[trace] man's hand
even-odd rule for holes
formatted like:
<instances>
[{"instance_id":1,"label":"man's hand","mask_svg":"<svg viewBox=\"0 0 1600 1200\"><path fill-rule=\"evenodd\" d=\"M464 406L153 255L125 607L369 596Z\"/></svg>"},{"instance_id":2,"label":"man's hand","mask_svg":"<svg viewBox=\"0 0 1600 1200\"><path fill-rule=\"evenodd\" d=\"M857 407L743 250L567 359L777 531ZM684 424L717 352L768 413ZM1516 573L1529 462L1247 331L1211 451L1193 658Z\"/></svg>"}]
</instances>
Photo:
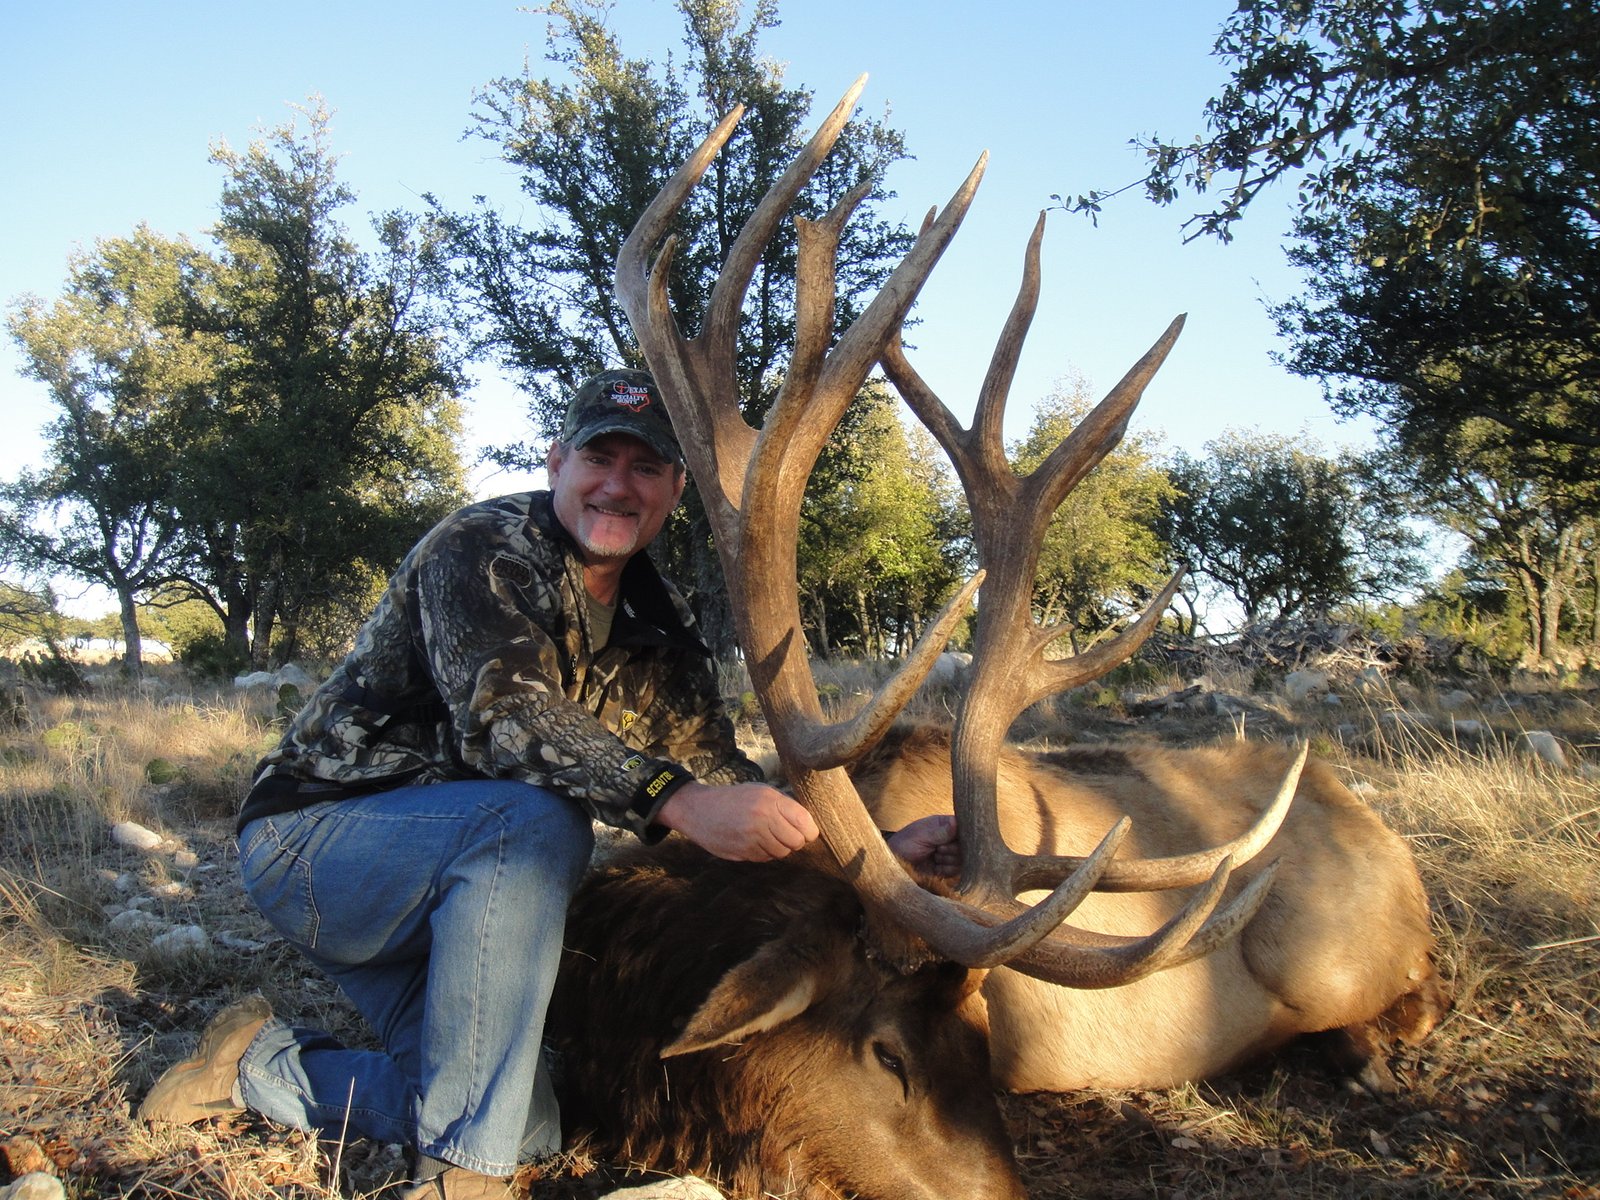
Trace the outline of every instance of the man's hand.
<instances>
[{"instance_id":1,"label":"man's hand","mask_svg":"<svg viewBox=\"0 0 1600 1200\"><path fill-rule=\"evenodd\" d=\"M957 877L962 868L962 855L955 818L951 815L933 815L912 822L888 838L889 849L917 871L942 877Z\"/></svg>"},{"instance_id":2,"label":"man's hand","mask_svg":"<svg viewBox=\"0 0 1600 1200\"><path fill-rule=\"evenodd\" d=\"M680 832L713 855L727 860L760 862L784 857L816 839L820 833L809 811L796 800L765 784L752 782L718 786L690 782L675 790L655 816L657 823Z\"/></svg>"}]
</instances>

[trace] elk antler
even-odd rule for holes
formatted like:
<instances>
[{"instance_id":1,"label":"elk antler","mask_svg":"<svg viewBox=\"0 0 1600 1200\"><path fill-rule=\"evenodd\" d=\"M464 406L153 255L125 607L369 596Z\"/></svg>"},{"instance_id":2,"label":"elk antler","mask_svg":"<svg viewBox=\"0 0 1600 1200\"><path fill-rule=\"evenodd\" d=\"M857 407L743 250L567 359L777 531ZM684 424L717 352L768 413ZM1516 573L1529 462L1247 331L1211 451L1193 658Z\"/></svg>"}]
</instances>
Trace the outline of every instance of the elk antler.
<instances>
[{"instance_id":1,"label":"elk antler","mask_svg":"<svg viewBox=\"0 0 1600 1200\"><path fill-rule=\"evenodd\" d=\"M1044 697L1093 680L1130 658L1150 635L1183 580L1181 568L1130 626L1112 640L1069 658L1049 658L1046 651L1066 635L1063 626L1040 626L1032 617L1032 591L1040 550L1054 511L1077 484L1121 441L1134 408L1182 329L1184 317L1175 318L1148 352L1033 472L1019 477L1006 459L1002 439L1003 409L1040 292L1039 256L1046 217L1041 212L1026 246L1022 284L986 371L970 429L965 429L910 365L897 332L885 347L882 364L896 390L948 453L968 499L979 566L988 575L977 614L972 667L951 740L954 790L963 833L963 874L958 892L998 911L1013 909L1018 892L1053 885L1085 863L1078 857L1015 854L1000 836L996 793L999 757L1006 733L1023 710ZM1113 862L1099 878L1099 891L1153 890L1197 885L1215 871L1222 856L1244 863L1271 840L1291 802L1306 755L1303 747L1273 802L1252 827L1232 843L1177 858Z\"/></svg>"},{"instance_id":2,"label":"elk antler","mask_svg":"<svg viewBox=\"0 0 1600 1200\"><path fill-rule=\"evenodd\" d=\"M736 404L735 341L743 299L765 246L843 128L866 81L864 76L850 89L755 210L728 253L698 336L684 339L672 318L666 288L675 241L667 235L672 219L730 135L743 110L726 116L641 215L617 257L616 291L669 408L714 533L739 640L791 788L813 814L838 869L859 893L876 929L907 929L941 956L973 966L1009 965L1042 978L1077 986L1109 986L1204 953L1244 923L1265 891L1260 879L1207 924L1228 877L1228 860L1211 855L1212 880L1168 926L1144 939L1119 938L1057 926L1108 871L1124 830L1115 830L1089 859L1038 863L1012 873L1033 886L1044 871L1064 879L1044 902L1025 910L1004 887L965 899L939 897L917 886L889 852L842 768L877 740L927 673L981 583L985 609L1027 605L1033 566L1021 578L1006 562L999 587L1020 586L1020 599L996 599L997 583L981 571L956 593L896 674L857 718L834 726L825 721L806 657L795 579L800 506L807 479L830 434L880 358L891 347L916 296L965 215L985 165L980 160L942 212L930 215L914 245L869 305L833 344L836 255L844 223L867 191L859 186L819 220L798 219L795 347L781 390L759 433L745 422ZM1104 450L1087 457L1075 449L1091 439L1080 430L1045 466L1051 481L1033 488L1048 514ZM998 841L990 777L988 820L961 816L964 853L974 856L973 833ZM999 459L983 478L1001 479L997 416L992 440L973 452ZM1067 672L1035 669L1025 693ZM956 427L935 401L929 425ZM1118 662L1100 648L1080 668ZM999 878L1000 872L986 864L975 878ZM1014 359L989 384L999 388ZM996 861L991 853L975 851L982 864Z\"/></svg>"}]
</instances>

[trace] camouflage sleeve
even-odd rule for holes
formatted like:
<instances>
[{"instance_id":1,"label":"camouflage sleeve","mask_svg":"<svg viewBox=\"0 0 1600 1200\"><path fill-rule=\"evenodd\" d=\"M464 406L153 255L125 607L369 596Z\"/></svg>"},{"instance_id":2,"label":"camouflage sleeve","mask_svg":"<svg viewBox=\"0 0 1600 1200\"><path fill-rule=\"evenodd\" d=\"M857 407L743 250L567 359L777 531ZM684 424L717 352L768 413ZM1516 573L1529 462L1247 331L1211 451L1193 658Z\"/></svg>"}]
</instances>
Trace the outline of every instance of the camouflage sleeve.
<instances>
[{"instance_id":1,"label":"camouflage sleeve","mask_svg":"<svg viewBox=\"0 0 1600 1200\"><path fill-rule=\"evenodd\" d=\"M763 770L740 750L735 739L733 725L723 705L711 662L701 661L686 665L664 689L658 702L671 706L660 741L650 748L651 753L685 766L699 781L716 785L763 780Z\"/></svg>"},{"instance_id":2,"label":"camouflage sleeve","mask_svg":"<svg viewBox=\"0 0 1600 1200\"><path fill-rule=\"evenodd\" d=\"M559 581L544 579L522 558L480 549L471 529L456 530L417 562L415 582L415 614L429 669L450 710L456 752L466 768L488 776L521 779L579 801L594 818L644 836L656 805L640 798L645 783L676 764L634 752L584 708L568 699L562 690L558 654L549 632L560 604Z\"/></svg>"}]
</instances>

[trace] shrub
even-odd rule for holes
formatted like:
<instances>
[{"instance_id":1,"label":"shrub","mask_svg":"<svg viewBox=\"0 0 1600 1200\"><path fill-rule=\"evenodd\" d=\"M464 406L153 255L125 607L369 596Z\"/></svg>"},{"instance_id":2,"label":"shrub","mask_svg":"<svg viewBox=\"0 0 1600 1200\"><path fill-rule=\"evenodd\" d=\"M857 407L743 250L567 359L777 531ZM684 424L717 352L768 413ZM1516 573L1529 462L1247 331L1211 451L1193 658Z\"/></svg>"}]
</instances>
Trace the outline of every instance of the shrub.
<instances>
[{"instance_id":1,"label":"shrub","mask_svg":"<svg viewBox=\"0 0 1600 1200\"><path fill-rule=\"evenodd\" d=\"M180 662L196 679L230 679L246 671L250 664L247 656L227 641L222 633L204 633L187 642L178 652Z\"/></svg>"}]
</instances>

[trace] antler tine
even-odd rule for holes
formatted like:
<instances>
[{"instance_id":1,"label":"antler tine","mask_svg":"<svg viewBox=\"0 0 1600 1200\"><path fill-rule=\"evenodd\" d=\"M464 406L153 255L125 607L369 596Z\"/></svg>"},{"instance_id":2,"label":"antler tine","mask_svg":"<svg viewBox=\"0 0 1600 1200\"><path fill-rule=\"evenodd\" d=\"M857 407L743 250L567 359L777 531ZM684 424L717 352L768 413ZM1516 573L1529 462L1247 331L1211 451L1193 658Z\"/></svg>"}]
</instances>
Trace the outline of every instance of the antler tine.
<instances>
[{"instance_id":1,"label":"antler tine","mask_svg":"<svg viewBox=\"0 0 1600 1200\"><path fill-rule=\"evenodd\" d=\"M1121 986L1153 973L1203 957L1235 937L1264 903L1278 868L1277 861L1267 864L1222 910L1213 912L1231 877L1232 863L1225 858L1217 867L1207 883L1165 926L1144 938L1126 939L1096 934L1083 935L1084 943L1064 946L1058 941L1041 942L1024 963L1013 961L1006 965L1030 975L1073 987L1098 988Z\"/></svg>"},{"instance_id":2,"label":"antler tine","mask_svg":"<svg viewBox=\"0 0 1600 1200\"><path fill-rule=\"evenodd\" d=\"M864 708L848 721L834 725L814 727L806 738L798 740L795 749L800 762L812 769L819 770L851 764L880 740L926 677L966 611L983 580L984 574L981 570L960 587L915 644L902 666L883 684Z\"/></svg>"},{"instance_id":3,"label":"antler tine","mask_svg":"<svg viewBox=\"0 0 1600 1200\"><path fill-rule=\"evenodd\" d=\"M856 103L869 78L864 72L856 79L779 180L767 192L735 240L727 256L708 305L707 334L708 349L714 356L731 358L740 309L753 274L767 246L790 207L826 157L854 109Z\"/></svg>"},{"instance_id":4,"label":"antler tine","mask_svg":"<svg viewBox=\"0 0 1600 1200\"><path fill-rule=\"evenodd\" d=\"M1147 604L1137 619L1108 641L1102 642L1068 658L1051 660L1043 656L1044 647L1064 636L1066 631L1060 626L1040 627L1033 635L1035 668L1023 688L1019 689L1020 711L1042 699L1099 678L1132 656L1156 630L1166 609L1176 595L1187 571L1181 568Z\"/></svg>"},{"instance_id":5,"label":"antler tine","mask_svg":"<svg viewBox=\"0 0 1600 1200\"><path fill-rule=\"evenodd\" d=\"M1105 397L1027 478L1029 487L1037 492L1037 506L1032 512L1041 529L1071 490L1123 439L1130 418L1149 382L1166 358L1182 330L1186 317L1179 314L1152 346Z\"/></svg>"},{"instance_id":6,"label":"antler tine","mask_svg":"<svg viewBox=\"0 0 1600 1200\"><path fill-rule=\"evenodd\" d=\"M1045 212L1040 212L1026 245L1023 270L1017 294L997 342L980 388L970 435L971 444L984 484L1014 476L1005 456L1002 431L1004 412L1023 346L1037 308L1041 287L1040 253L1045 225Z\"/></svg>"},{"instance_id":7,"label":"antler tine","mask_svg":"<svg viewBox=\"0 0 1600 1200\"><path fill-rule=\"evenodd\" d=\"M1101 874L1096 890L1111 892L1151 891L1195 886L1212 874L1220 858L1228 857L1237 868L1254 858L1275 836L1292 803L1309 751L1309 743L1303 743L1270 804L1245 833L1229 842L1187 855L1111 862ZM1080 869L1087 859L1077 856L1018 855L1013 885L1018 892L1054 887Z\"/></svg>"}]
</instances>

